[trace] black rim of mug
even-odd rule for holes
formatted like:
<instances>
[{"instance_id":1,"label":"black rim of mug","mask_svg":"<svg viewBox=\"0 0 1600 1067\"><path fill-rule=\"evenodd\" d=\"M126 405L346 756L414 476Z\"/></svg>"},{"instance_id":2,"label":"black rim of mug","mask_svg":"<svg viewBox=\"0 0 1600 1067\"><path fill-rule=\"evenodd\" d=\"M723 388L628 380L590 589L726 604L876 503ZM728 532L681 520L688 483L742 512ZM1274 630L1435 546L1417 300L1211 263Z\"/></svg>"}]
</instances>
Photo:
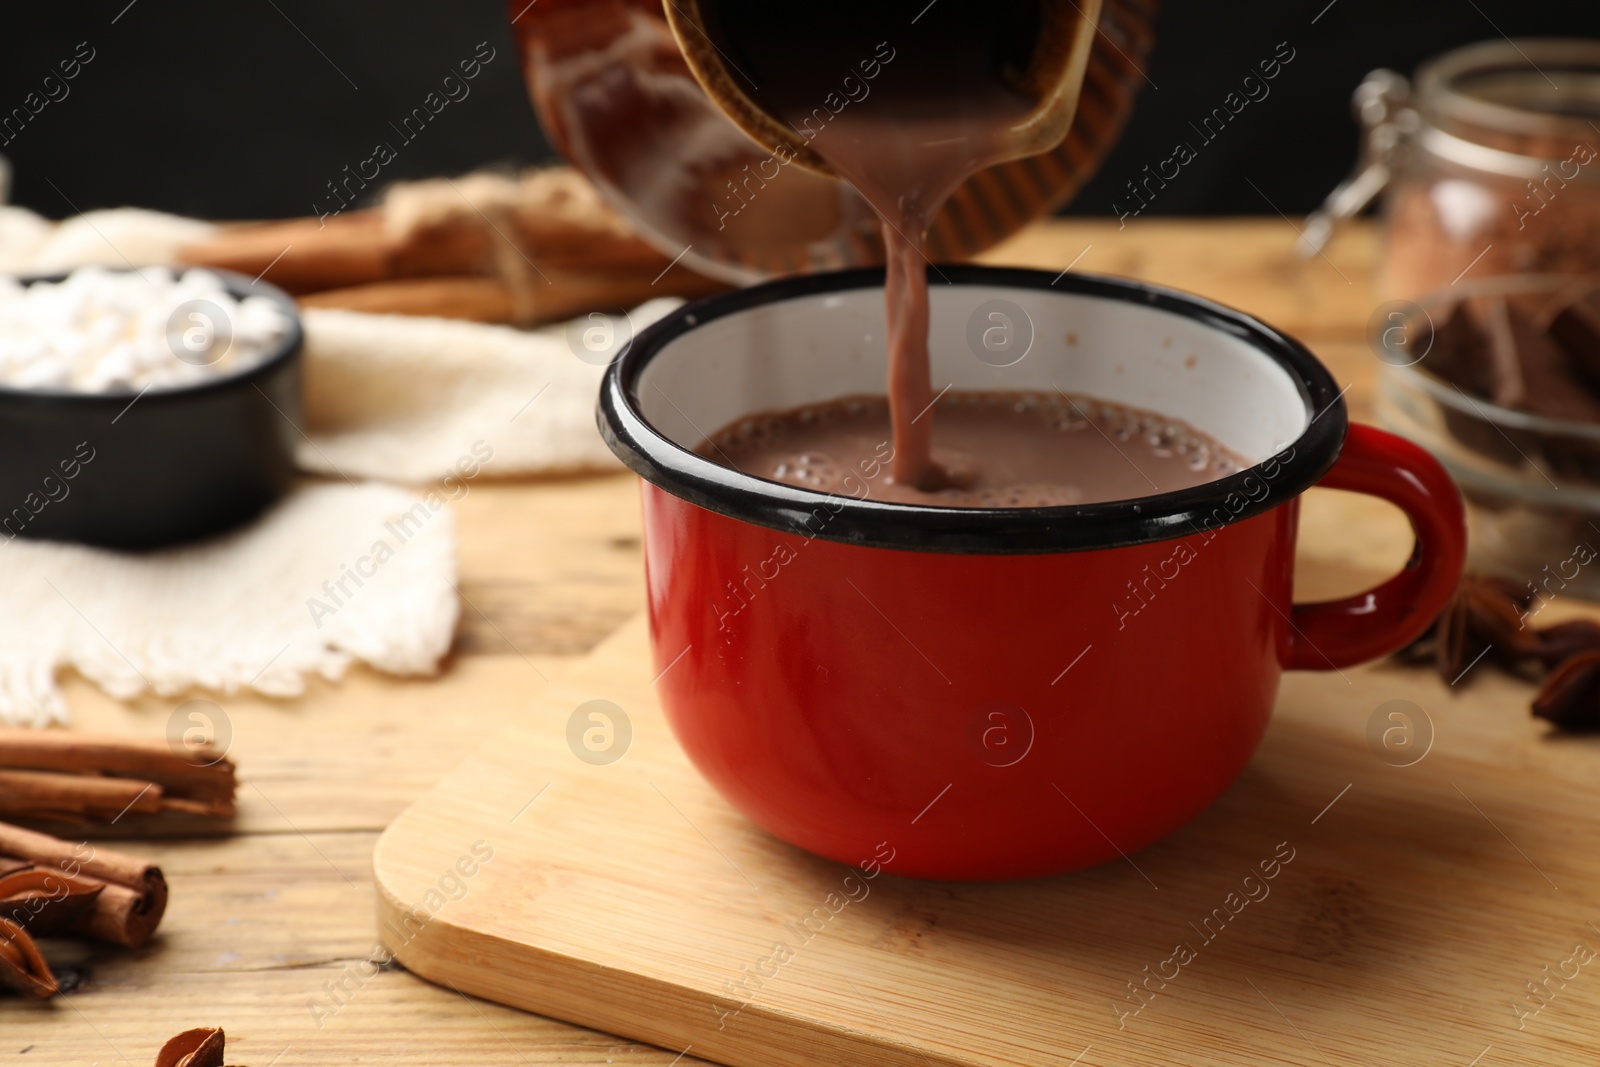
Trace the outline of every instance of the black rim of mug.
<instances>
[{"instance_id":1,"label":"black rim of mug","mask_svg":"<svg viewBox=\"0 0 1600 1067\"><path fill-rule=\"evenodd\" d=\"M1329 372L1305 346L1251 316L1186 293L1122 279L1084 274L1055 275L1031 269L939 264L939 277L951 284L1068 293L1135 304L1187 317L1247 342L1286 370L1297 386L1309 420L1300 437L1275 456L1233 474L1189 489L1120 501L1041 508L959 508L896 503L818 492L757 478L701 457L658 433L643 414L635 386L644 367L671 342L710 321L772 303L815 294L884 287L882 267L791 277L715 296L682 306L633 337L604 373L596 419L607 445L626 465L656 487L712 512L794 535L870 547L929 552L1003 555L1072 552L1128 546L1197 535L1272 510L1317 483L1339 457L1349 422L1343 396Z\"/></svg>"}]
</instances>

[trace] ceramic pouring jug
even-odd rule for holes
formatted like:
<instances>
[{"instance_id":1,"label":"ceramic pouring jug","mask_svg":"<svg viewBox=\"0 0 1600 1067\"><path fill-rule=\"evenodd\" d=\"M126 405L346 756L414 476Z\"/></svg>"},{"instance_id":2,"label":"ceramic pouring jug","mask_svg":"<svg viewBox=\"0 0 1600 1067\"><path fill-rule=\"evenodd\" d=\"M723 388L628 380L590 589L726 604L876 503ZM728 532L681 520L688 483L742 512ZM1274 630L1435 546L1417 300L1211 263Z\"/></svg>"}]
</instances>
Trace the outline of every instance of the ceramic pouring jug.
<instances>
[{"instance_id":1,"label":"ceramic pouring jug","mask_svg":"<svg viewBox=\"0 0 1600 1067\"><path fill-rule=\"evenodd\" d=\"M774 148L785 136L763 121L759 109L717 88L716 66L692 46L687 58L674 31L692 38L697 7L673 0L509 0L508 11L534 104L550 140L648 240L701 273L741 285L771 276L876 264L884 261L877 214L852 188L830 176L792 132L786 135L797 165L783 166L781 180L764 180L759 197L742 196L750 176L774 172ZM983 170L962 185L940 211L929 232L929 254L935 261L967 259L1065 203L1093 173L1119 134L1145 76L1158 0L1102 0L1095 31L1078 65L1064 64L1057 70L1065 96L1042 110L1045 117L1016 146L1021 157ZM1066 5L1091 19L1093 6ZM711 84L717 101L701 86Z\"/></svg>"}]
</instances>

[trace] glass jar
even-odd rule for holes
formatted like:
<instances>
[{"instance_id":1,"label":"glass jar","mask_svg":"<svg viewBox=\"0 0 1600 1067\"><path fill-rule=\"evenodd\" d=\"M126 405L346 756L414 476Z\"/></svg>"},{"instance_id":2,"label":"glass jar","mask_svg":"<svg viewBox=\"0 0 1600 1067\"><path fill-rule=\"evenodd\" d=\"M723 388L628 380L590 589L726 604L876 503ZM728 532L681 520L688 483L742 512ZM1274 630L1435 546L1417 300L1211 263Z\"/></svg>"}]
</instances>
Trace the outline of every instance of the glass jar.
<instances>
[{"instance_id":1,"label":"glass jar","mask_svg":"<svg viewBox=\"0 0 1600 1067\"><path fill-rule=\"evenodd\" d=\"M1338 220L1355 215L1380 192L1386 192L1386 221L1381 284L1388 297L1414 299L1469 275L1474 278L1527 273L1578 275L1600 271L1600 41L1551 40L1485 42L1448 53L1419 68L1414 85L1390 70L1373 71L1356 91L1353 104L1364 129L1362 158L1355 174L1338 188L1307 224L1305 245L1319 249Z\"/></svg>"},{"instance_id":2,"label":"glass jar","mask_svg":"<svg viewBox=\"0 0 1600 1067\"><path fill-rule=\"evenodd\" d=\"M1468 569L1507 577L1545 598L1559 592L1600 601L1600 566L1588 566L1600 553L1600 423L1554 418L1500 406L1487 397L1472 395L1433 372L1429 358L1456 306L1484 299L1502 300L1541 320L1576 294L1579 286L1562 275L1484 277L1448 284L1393 313L1387 333L1374 339L1374 350L1381 363L1377 401L1378 423L1428 449L1444 466L1464 493L1469 527Z\"/></svg>"}]
</instances>

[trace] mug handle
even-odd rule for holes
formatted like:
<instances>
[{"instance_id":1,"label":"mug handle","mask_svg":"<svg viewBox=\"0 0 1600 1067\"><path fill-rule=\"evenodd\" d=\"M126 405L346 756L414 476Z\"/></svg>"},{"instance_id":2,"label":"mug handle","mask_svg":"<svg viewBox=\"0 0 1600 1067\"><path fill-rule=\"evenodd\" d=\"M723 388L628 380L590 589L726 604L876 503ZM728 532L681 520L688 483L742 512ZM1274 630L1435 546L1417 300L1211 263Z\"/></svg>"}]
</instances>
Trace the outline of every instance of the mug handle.
<instances>
[{"instance_id":1,"label":"mug handle","mask_svg":"<svg viewBox=\"0 0 1600 1067\"><path fill-rule=\"evenodd\" d=\"M1294 605L1292 613L1292 641L1286 669L1326 671L1365 662L1395 652L1419 636L1441 612L1459 583L1466 551L1465 517L1460 492L1438 461L1424 449L1399 436L1365 425L1351 424L1339 459L1318 483L1320 487L1364 493L1392 502L1406 514L1417 539L1411 556L1401 572L1373 589L1339 600Z\"/></svg>"}]
</instances>

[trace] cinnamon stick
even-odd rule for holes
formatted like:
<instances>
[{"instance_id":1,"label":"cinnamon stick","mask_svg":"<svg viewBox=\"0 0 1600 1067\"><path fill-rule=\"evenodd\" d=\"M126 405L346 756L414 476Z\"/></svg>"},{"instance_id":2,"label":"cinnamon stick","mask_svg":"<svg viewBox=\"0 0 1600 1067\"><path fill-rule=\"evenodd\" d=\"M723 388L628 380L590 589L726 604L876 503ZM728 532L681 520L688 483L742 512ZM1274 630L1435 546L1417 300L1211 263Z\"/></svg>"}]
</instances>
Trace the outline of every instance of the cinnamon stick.
<instances>
[{"instance_id":1,"label":"cinnamon stick","mask_svg":"<svg viewBox=\"0 0 1600 1067\"><path fill-rule=\"evenodd\" d=\"M160 922L166 905L167 887L162 878L158 889L153 887L144 890L119 884L107 884L89 913L69 928L71 932L130 948L142 947L149 942ZM153 869L157 878L161 878L159 870Z\"/></svg>"},{"instance_id":2,"label":"cinnamon stick","mask_svg":"<svg viewBox=\"0 0 1600 1067\"><path fill-rule=\"evenodd\" d=\"M110 821L127 812L146 814L159 813L162 809L160 788L151 783L128 779L28 771L0 770L0 814L8 818L61 818L88 817Z\"/></svg>"},{"instance_id":3,"label":"cinnamon stick","mask_svg":"<svg viewBox=\"0 0 1600 1067\"><path fill-rule=\"evenodd\" d=\"M15 819L54 819L70 821L115 821L128 812L147 814L170 812L225 818L233 817L236 785L234 765L210 745L180 754L163 743L53 731L0 728L0 817Z\"/></svg>"},{"instance_id":4,"label":"cinnamon stick","mask_svg":"<svg viewBox=\"0 0 1600 1067\"><path fill-rule=\"evenodd\" d=\"M630 230L626 222L609 208L581 175L562 167L514 178L479 174L456 180L403 183L391 189L385 207L342 212L335 216L231 225L179 251L182 262L228 270L265 279L296 295L406 278L493 274L507 244L545 270L629 271L653 277L672 261Z\"/></svg>"},{"instance_id":5,"label":"cinnamon stick","mask_svg":"<svg viewBox=\"0 0 1600 1067\"><path fill-rule=\"evenodd\" d=\"M588 220L544 214L537 203L518 207L492 222L481 217L468 218L465 225L460 217L418 224L399 235L391 217L385 220L391 248L389 267L392 278L491 272L500 246L511 240L542 269L587 271L616 270L658 274L671 260L634 234L607 211L605 220Z\"/></svg>"},{"instance_id":6,"label":"cinnamon stick","mask_svg":"<svg viewBox=\"0 0 1600 1067\"><path fill-rule=\"evenodd\" d=\"M202 746L179 756L166 742L82 734L68 731L0 728L0 768L103 774L137 779L161 786L167 794L203 800L231 800L235 790L234 765L212 746Z\"/></svg>"},{"instance_id":7,"label":"cinnamon stick","mask_svg":"<svg viewBox=\"0 0 1600 1067\"><path fill-rule=\"evenodd\" d=\"M505 324L512 323L516 317L511 289L503 282L489 277L452 277L414 280L389 280L303 295L299 299L300 306L308 308L332 308L376 314L403 314Z\"/></svg>"},{"instance_id":8,"label":"cinnamon stick","mask_svg":"<svg viewBox=\"0 0 1600 1067\"><path fill-rule=\"evenodd\" d=\"M261 277L291 293L315 292L322 289L362 284L392 276L391 253L380 213L362 210L320 221L314 218L259 224L243 224L222 228L211 237L182 248L179 258L187 264L234 271L252 277Z\"/></svg>"},{"instance_id":9,"label":"cinnamon stick","mask_svg":"<svg viewBox=\"0 0 1600 1067\"><path fill-rule=\"evenodd\" d=\"M232 816L232 800L216 803L167 796L160 786L139 780L41 772L0 770L0 817L24 820L46 819L73 822L93 821L116 822L125 814L156 814L168 812L207 816Z\"/></svg>"},{"instance_id":10,"label":"cinnamon stick","mask_svg":"<svg viewBox=\"0 0 1600 1067\"><path fill-rule=\"evenodd\" d=\"M75 844L0 821L0 856L27 860L36 867L56 869L75 877L81 875L107 883L95 901L94 908L71 927L71 931L129 947L141 947L149 941L164 914L168 895L167 885L159 867L137 858L99 846Z\"/></svg>"},{"instance_id":11,"label":"cinnamon stick","mask_svg":"<svg viewBox=\"0 0 1600 1067\"><path fill-rule=\"evenodd\" d=\"M379 314L400 314L443 317L499 324L534 325L565 319L589 311L630 307L659 296L700 297L725 288L719 283L685 271L671 271L656 284L646 275L583 275L546 272L547 281L535 280L519 301L517 293L505 282L491 277L445 277L387 281L301 296L302 307L335 308Z\"/></svg>"}]
</instances>

